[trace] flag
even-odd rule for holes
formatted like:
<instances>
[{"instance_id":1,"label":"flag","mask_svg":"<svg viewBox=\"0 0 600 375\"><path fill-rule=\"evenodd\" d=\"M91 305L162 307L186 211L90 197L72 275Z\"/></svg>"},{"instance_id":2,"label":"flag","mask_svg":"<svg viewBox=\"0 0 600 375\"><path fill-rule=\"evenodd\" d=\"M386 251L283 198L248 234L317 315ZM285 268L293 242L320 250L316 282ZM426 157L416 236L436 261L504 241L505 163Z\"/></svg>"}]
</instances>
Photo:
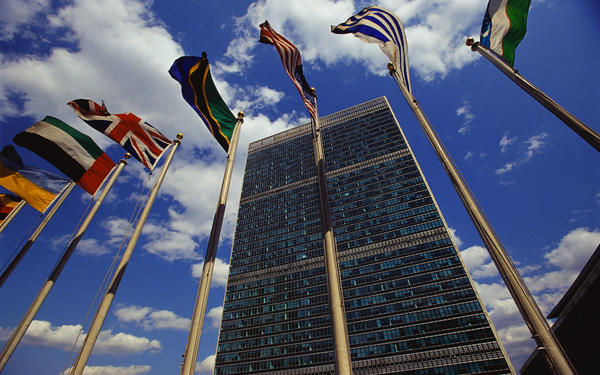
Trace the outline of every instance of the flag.
<instances>
[{"instance_id":1,"label":"flag","mask_svg":"<svg viewBox=\"0 0 600 375\"><path fill-rule=\"evenodd\" d=\"M407 44L406 38L402 23L395 14L385 9L375 6L364 8L364 9L344 22L336 26L331 26L331 31L336 34L344 34L351 33L358 38L368 43L377 43L385 54L390 60L394 66L394 69L399 73L406 88L412 94L410 81Z\"/></svg>"},{"instance_id":2,"label":"flag","mask_svg":"<svg viewBox=\"0 0 600 375\"><path fill-rule=\"evenodd\" d=\"M266 21L260 25L261 30L260 37L260 42L273 45L279 54L285 70L288 75L300 93L306 107L313 118L316 118L316 98L303 73L302 63L299 50L290 42L272 29L269 23Z\"/></svg>"},{"instance_id":3,"label":"flag","mask_svg":"<svg viewBox=\"0 0 600 375\"><path fill-rule=\"evenodd\" d=\"M90 137L80 132L58 119L47 115L43 120L36 123L31 127L16 135L13 140L16 144L29 149L52 164L93 196L97 190L116 164L93 141Z\"/></svg>"},{"instance_id":4,"label":"flag","mask_svg":"<svg viewBox=\"0 0 600 375\"><path fill-rule=\"evenodd\" d=\"M13 210L22 199L14 195L10 194L0 194L0 225Z\"/></svg>"},{"instance_id":5,"label":"flag","mask_svg":"<svg viewBox=\"0 0 600 375\"><path fill-rule=\"evenodd\" d=\"M530 0L490 0L488 4L482 25L480 37L480 44L487 47L505 60L510 66L514 66L515 49L526 33L526 25L528 12L530 4Z\"/></svg>"},{"instance_id":6,"label":"flag","mask_svg":"<svg viewBox=\"0 0 600 375\"><path fill-rule=\"evenodd\" d=\"M151 171L159 158L168 145L173 143L155 128L132 113L116 114L110 114L107 110L104 104L100 105L92 100L84 99L77 99L68 103L79 117L88 124L124 147L132 156L138 160Z\"/></svg>"},{"instance_id":7,"label":"flag","mask_svg":"<svg viewBox=\"0 0 600 375\"><path fill-rule=\"evenodd\" d=\"M182 56L175 60L169 70L171 77L180 83L182 94L184 99L197 113L205 123L211 133L225 151L228 151L231 138L235 127L237 123L237 119L222 99L214 84L210 71L210 66L205 52L202 57L190 56Z\"/></svg>"},{"instance_id":8,"label":"flag","mask_svg":"<svg viewBox=\"0 0 600 375\"><path fill-rule=\"evenodd\" d=\"M31 206L35 209L43 213L52 203L63 189L68 185L70 181L63 177L47 171L24 165L22 161L13 146L9 145L4 147L0 153L0 185L22 198Z\"/></svg>"}]
</instances>

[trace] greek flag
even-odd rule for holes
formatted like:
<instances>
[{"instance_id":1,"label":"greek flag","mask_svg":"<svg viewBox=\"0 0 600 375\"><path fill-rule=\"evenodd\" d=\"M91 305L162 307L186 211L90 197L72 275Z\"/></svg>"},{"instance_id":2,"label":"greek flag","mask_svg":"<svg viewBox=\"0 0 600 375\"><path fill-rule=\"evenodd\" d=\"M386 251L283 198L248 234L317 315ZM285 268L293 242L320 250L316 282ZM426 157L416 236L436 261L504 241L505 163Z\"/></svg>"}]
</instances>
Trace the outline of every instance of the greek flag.
<instances>
[{"instance_id":1,"label":"greek flag","mask_svg":"<svg viewBox=\"0 0 600 375\"><path fill-rule=\"evenodd\" d=\"M411 88L408 62L407 45L405 34L402 24L395 14L382 8L375 6L364 8L364 9L354 16L350 17L347 21L336 26L331 26L331 32L338 34L345 34L350 33L362 40L368 43L377 43L385 54L391 61L395 69L400 75L408 91L412 93Z\"/></svg>"}]
</instances>

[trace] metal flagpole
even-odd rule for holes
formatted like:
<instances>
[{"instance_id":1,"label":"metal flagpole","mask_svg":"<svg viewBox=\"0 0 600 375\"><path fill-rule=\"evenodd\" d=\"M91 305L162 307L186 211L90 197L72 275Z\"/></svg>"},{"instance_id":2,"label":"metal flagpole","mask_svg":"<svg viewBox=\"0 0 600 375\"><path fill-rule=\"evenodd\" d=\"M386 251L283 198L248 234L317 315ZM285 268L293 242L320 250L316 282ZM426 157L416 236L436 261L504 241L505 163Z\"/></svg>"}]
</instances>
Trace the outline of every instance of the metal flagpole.
<instances>
[{"instance_id":1,"label":"metal flagpole","mask_svg":"<svg viewBox=\"0 0 600 375\"><path fill-rule=\"evenodd\" d=\"M337 247L330 219L331 215L330 210L329 199L324 166L324 153L323 149L321 129L318 118L318 114L316 102L316 94L313 87L313 93L315 96L315 115L312 122L313 128L313 142L318 178L320 199L321 217L321 225L323 236L325 265L327 277L329 304L332 322L336 368L336 375L351 375L352 371L343 295L342 292L339 269L337 258Z\"/></svg>"},{"instance_id":2,"label":"metal flagpole","mask_svg":"<svg viewBox=\"0 0 600 375\"><path fill-rule=\"evenodd\" d=\"M16 255L0 276L0 287L1 287L31 247L58 209L75 186L75 182L70 182L54 205L46 215L33 234Z\"/></svg>"},{"instance_id":3,"label":"metal flagpole","mask_svg":"<svg viewBox=\"0 0 600 375\"><path fill-rule=\"evenodd\" d=\"M58 262L19 324L15 329L2 351L0 355L0 373L4 367L21 340L55 283L66 264L97 211L99 207L114 184L122 169L127 164L126 159L131 156L127 153L124 158L120 162L93 206Z\"/></svg>"},{"instance_id":4,"label":"metal flagpole","mask_svg":"<svg viewBox=\"0 0 600 375\"><path fill-rule=\"evenodd\" d=\"M210 287L223 219L233 170L234 162L241 125L243 124L244 112L238 112L238 120L234 128L228 152L227 160L219 200L217 206L209 239L205 258L194 307L193 314L183 359L181 370L181 375L194 375L198 351L203 325Z\"/></svg>"},{"instance_id":5,"label":"metal flagpole","mask_svg":"<svg viewBox=\"0 0 600 375\"><path fill-rule=\"evenodd\" d=\"M391 63L389 63L388 68L420 124L442 164L446 170L456 190L500 273L532 335L539 347L545 349L552 368L558 374L577 374L550 328L534 299L507 253L494 230L476 201L466 183L450 157L441 141L429 123L417 101L409 92Z\"/></svg>"},{"instance_id":6,"label":"metal flagpole","mask_svg":"<svg viewBox=\"0 0 600 375\"><path fill-rule=\"evenodd\" d=\"M92 350L95 344L111 304L116 293L121 280L125 272L134 249L151 209L175 152L183 136L179 133L176 140L173 141L173 146L165 162L150 194L147 202L141 214L124 253L98 309L72 370L70 375L82 375Z\"/></svg>"},{"instance_id":7,"label":"metal flagpole","mask_svg":"<svg viewBox=\"0 0 600 375\"><path fill-rule=\"evenodd\" d=\"M600 135L594 131L566 110L543 92L520 75L517 70L513 69L510 65L493 53L487 48L479 43L474 41L473 38L468 38L466 42L467 46L471 46L472 51L478 52L487 59L507 76L515 83L546 108L562 121L589 144L600 152Z\"/></svg>"},{"instance_id":8,"label":"metal flagpole","mask_svg":"<svg viewBox=\"0 0 600 375\"><path fill-rule=\"evenodd\" d=\"M0 225L0 234L12 220L21 209L25 206L26 202L22 199L21 200L11 211L5 218L1 224Z\"/></svg>"}]
</instances>

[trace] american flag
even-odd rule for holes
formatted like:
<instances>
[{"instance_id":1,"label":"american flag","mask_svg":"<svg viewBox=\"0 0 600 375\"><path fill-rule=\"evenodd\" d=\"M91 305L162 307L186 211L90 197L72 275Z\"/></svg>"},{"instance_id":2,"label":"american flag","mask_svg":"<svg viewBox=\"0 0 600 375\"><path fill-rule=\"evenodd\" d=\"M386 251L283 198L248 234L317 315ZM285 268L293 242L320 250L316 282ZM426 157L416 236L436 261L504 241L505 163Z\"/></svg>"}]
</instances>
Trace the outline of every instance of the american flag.
<instances>
[{"instance_id":1,"label":"american flag","mask_svg":"<svg viewBox=\"0 0 600 375\"><path fill-rule=\"evenodd\" d=\"M272 29L269 23L266 21L260 25L261 30L260 37L260 42L268 44L274 45L279 54L285 70L299 91L303 99L305 105L313 118L316 118L316 97L306 80L303 73L302 63L299 50L292 43Z\"/></svg>"},{"instance_id":2,"label":"american flag","mask_svg":"<svg viewBox=\"0 0 600 375\"><path fill-rule=\"evenodd\" d=\"M172 141L166 137L155 128L132 113L114 114L110 114L107 110L104 102L100 105L92 100L84 99L77 99L68 103L79 117L88 124L124 147L132 156L138 160L151 171L152 171L157 160L167 147Z\"/></svg>"}]
</instances>

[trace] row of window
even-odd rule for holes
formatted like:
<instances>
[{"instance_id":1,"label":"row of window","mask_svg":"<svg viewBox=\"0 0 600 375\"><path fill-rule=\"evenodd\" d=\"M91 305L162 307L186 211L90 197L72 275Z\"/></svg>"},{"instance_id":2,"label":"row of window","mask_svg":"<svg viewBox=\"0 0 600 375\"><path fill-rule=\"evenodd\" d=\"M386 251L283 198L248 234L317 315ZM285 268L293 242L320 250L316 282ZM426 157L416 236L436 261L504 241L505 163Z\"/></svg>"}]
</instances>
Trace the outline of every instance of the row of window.
<instances>
[{"instance_id":1,"label":"row of window","mask_svg":"<svg viewBox=\"0 0 600 375\"><path fill-rule=\"evenodd\" d=\"M439 247L452 245L451 240L447 238L420 244L395 249L372 255L340 262L338 267L342 270L367 264L379 262L390 259L397 259L405 265L455 254L454 247ZM240 288L236 288L236 293L231 286L228 290L226 301L230 301L250 298L273 293L279 293L285 291L291 291L298 288L305 288L312 285L323 284L325 281L324 274L315 278L304 278L282 283L278 283L249 290L248 286L244 286ZM373 293L378 293L387 290L405 287L408 283L403 283L395 285L385 283L373 290L368 289L369 287L350 289L344 291L345 298ZM249 257L257 250L250 252L239 252L238 255ZM322 244L313 242L314 248L320 249ZM293 248L287 248L287 254L293 253ZM270 251L267 247L267 254L278 253L277 251ZM312 247L303 247L301 251L307 251Z\"/></svg>"},{"instance_id":2,"label":"row of window","mask_svg":"<svg viewBox=\"0 0 600 375\"><path fill-rule=\"evenodd\" d=\"M397 267L402 264L402 259L395 259L351 269L343 270L341 275L343 282L352 284L355 279L349 279L356 276L362 282L369 279L382 280L389 278L395 279L402 278L406 278L407 276L424 272L430 272L436 270L461 265L457 256L450 257L416 265L412 265L407 267ZM253 306L264 305L258 311L265 313L275 311L279 311L284 309L300 307L310 303L318 303L317 300L321 296L313 297L309 298L303 298L299 300L291 300L287 302L270 305L265 300L272 297L262 297L258 298L234 301L225 303L224 310L229 311L239 309L248 309ZM247 267L237 267L232 274L236 274ZM322 292L326 292L326 286L323 286Z\"/></svg>"},{"instance_id":3,"label":"row of window","mask_svg":"<svg viewBox=\"0 0 600 375\"><path fill-rule=\"evenodd\" d=\"M444 226L441 220L435 220L430 222L406 228L401 228L393 231L367 236L365 231L357 232L342 236L336 238L338 249L340 251L359 247L375 243L377 243L405 236L412 234L426 231Z\"/></svg>"}]
</instances>

